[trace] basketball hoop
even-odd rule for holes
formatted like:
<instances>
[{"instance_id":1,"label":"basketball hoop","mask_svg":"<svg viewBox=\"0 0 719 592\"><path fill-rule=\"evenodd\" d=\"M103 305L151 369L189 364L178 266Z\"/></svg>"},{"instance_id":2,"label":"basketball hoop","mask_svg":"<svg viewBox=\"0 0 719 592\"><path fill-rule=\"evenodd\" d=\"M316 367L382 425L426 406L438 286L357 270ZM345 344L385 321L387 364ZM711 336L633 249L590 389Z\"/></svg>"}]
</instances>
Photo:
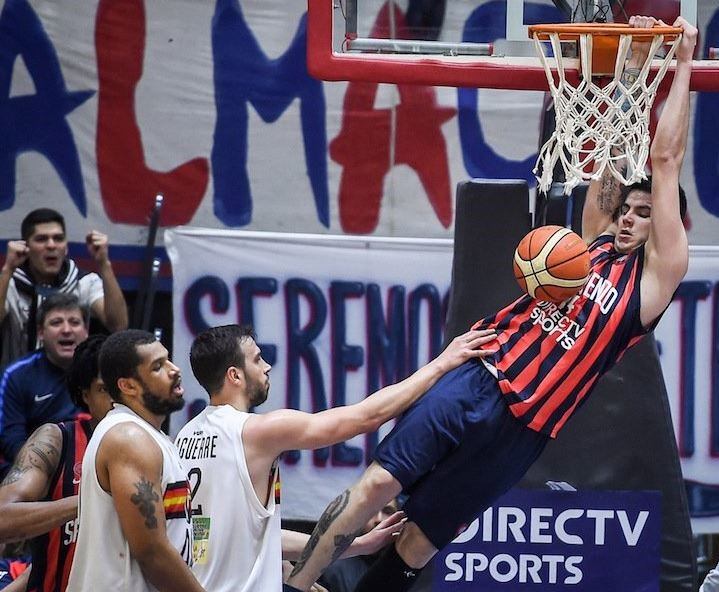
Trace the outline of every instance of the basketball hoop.
<instances>
[{"instance_id":1,"label":"basketball hoop","mask_svg":"<svg viewBox=\"0 0 719 592\"><path fill-rule=\"evenodd\" d=\"M607 166L613 176L627 186L646 177L645 169L650 147L649 127L650 113L659 85L667 70L681 37L682 28L662 26L645 29L614 23L577 23L571 24L550 24L530 26L529 33L545 71L555 108L556 125L553 134L541 149L534 171L541 191L549 191L556 163L561 161L566 177L564 191L567 195L582 181L599 179ZM575 87L566 77L561 42L579 42L580 77ZM637 75L625 76L625 65L633 39L650 42L648 56ZM660 67L649 81L652 61L661 46L672 43L660 62ZM555 58L549 60L544 54L543 42L550 42Z\"/></svg>"}]
</instances>

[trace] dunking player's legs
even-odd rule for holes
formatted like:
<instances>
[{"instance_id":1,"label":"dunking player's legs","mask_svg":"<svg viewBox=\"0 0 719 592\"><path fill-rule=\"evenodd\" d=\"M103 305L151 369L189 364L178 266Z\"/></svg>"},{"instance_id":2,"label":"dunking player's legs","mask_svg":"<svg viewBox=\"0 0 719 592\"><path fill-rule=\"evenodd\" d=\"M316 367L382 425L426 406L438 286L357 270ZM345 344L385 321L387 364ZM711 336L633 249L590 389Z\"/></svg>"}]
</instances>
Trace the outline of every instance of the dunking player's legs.
<instances>
[{"instance_id":1,"label":"dunking player's legs","mask_svg":"<svg viewBox=\"0 0 719 592\"><path fill-rule=\"evenodd\" d=\"M386 504L400 493L402 488L399 482L387 471L376 463L372 463L367 469L361 478L352 488L345 491L331 503L320 518L301 557L296 564L288 581L289 584L301 590L308 590L326 568L340 556L361 532L366 522Z\"/></svg>"}]
</instances>

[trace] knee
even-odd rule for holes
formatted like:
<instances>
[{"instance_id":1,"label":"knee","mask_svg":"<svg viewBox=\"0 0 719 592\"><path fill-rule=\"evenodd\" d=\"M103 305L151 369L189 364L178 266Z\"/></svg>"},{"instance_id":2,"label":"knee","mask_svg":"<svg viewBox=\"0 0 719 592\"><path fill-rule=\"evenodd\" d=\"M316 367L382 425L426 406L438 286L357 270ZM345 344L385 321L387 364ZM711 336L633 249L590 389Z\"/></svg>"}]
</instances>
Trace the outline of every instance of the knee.
<instances>
[{"instance_id":1,"label":"knee","mask_svg":"<svg viewBox=\"0 0 719 592\"><path fill-rule=\"evenodd\" d=\"M403 529L396 543L396 549L398 554L407 565L413 568L419 569L424 567L434 556L438 551L415 522L408 522Z\"/></svg>"},{"instance_id":2,"label":"knee","mask_svg":"<svg viewBox=\"0 0 719 592\"><path fill-rule=\"evenodd\" d=\"M401 492L402 487L398 480L392 476L389 472L374 461L367 469L358 483L356 487L358 493L368 500L373 500L383 504L397 496Z\"/></svg>"}]
</instances>

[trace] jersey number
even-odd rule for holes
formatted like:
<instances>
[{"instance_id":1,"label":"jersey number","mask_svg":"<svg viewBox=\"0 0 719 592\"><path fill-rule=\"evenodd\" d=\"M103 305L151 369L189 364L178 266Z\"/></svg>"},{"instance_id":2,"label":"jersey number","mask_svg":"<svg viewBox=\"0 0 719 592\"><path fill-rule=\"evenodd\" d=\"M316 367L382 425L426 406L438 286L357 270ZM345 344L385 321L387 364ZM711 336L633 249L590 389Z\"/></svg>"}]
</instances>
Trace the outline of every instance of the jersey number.
<instances>
[{"instance_id":1,"label":"jersey number","mask_svg":"<svg viewBox=\"0 0 719 592\"><path fill-rule=\"evenodd\" d=\"M193 501L201 483L202 478L202 474L200 468L194 466L188 473L188 479L191 485L191 501ZM203 513L201 504L196 506L191 506L191 514L192 516L204 514Z\"/></svg>"}]
</instances>

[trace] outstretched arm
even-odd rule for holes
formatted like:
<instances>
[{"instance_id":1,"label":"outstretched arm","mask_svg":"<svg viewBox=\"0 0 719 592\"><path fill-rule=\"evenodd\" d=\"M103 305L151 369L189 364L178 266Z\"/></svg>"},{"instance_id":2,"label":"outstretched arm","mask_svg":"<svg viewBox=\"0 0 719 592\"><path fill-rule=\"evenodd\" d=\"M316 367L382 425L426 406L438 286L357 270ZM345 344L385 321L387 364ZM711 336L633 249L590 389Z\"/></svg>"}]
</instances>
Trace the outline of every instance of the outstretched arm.
<instances>
[{"instance_id":1,"label":"outstretched arm","mask_svg":"<svg viewBox=\"0 0 719 592\"><path fill-rule=\"evenodd\" d=\"M47 495L50 482L59 465L62 447L62 436L59 426L52 424L45 424L35 431L21 449L7 475L0 486L0 542L4 543L32 538L46 533L75 518L77 514L77 496L71 496L57 501L39 501Z\"/></svg>"},{"instance_id":2,"label":"outstretched arm","mask_svg":"<svg viewBox=\"0 0 719 592\"><path fill-rule=\"evenodd\" d=\"M680 217L679 196L679 177L686 148L689 122L689 93L693 54L697 39L698 30L680 16L674 24L683 28L682 38L676 53L676 67L672 84L656 129L651 148L651 157L653 170L652 189L651 224L649 237L645 251L645 264L641 287L641 322L646 327L665 309L686 272L688 264L688 240Z\"/></svg>"},{"instance_id":3,"label":"outstretched arm","mask_svg":"<svg viewBox=\"0 0 719 592\"><path fill-rule=\"evenodd\" d=\"M284 451L294 449L313 449L344 441L359 434L375 431L383 424L401 413L429 389L445 373L472 358L478 358L488 354L481 347L496 338L493 330L468 331L455 339L438 357L401 382L385 387L355 405L334 408L314 414L285 409L254 417L247 421L242 435L250 465L253 456L260 455L265 459L273 459ZM266 470L260 474L265 479Z\"/></svg>"}]
</instances>

